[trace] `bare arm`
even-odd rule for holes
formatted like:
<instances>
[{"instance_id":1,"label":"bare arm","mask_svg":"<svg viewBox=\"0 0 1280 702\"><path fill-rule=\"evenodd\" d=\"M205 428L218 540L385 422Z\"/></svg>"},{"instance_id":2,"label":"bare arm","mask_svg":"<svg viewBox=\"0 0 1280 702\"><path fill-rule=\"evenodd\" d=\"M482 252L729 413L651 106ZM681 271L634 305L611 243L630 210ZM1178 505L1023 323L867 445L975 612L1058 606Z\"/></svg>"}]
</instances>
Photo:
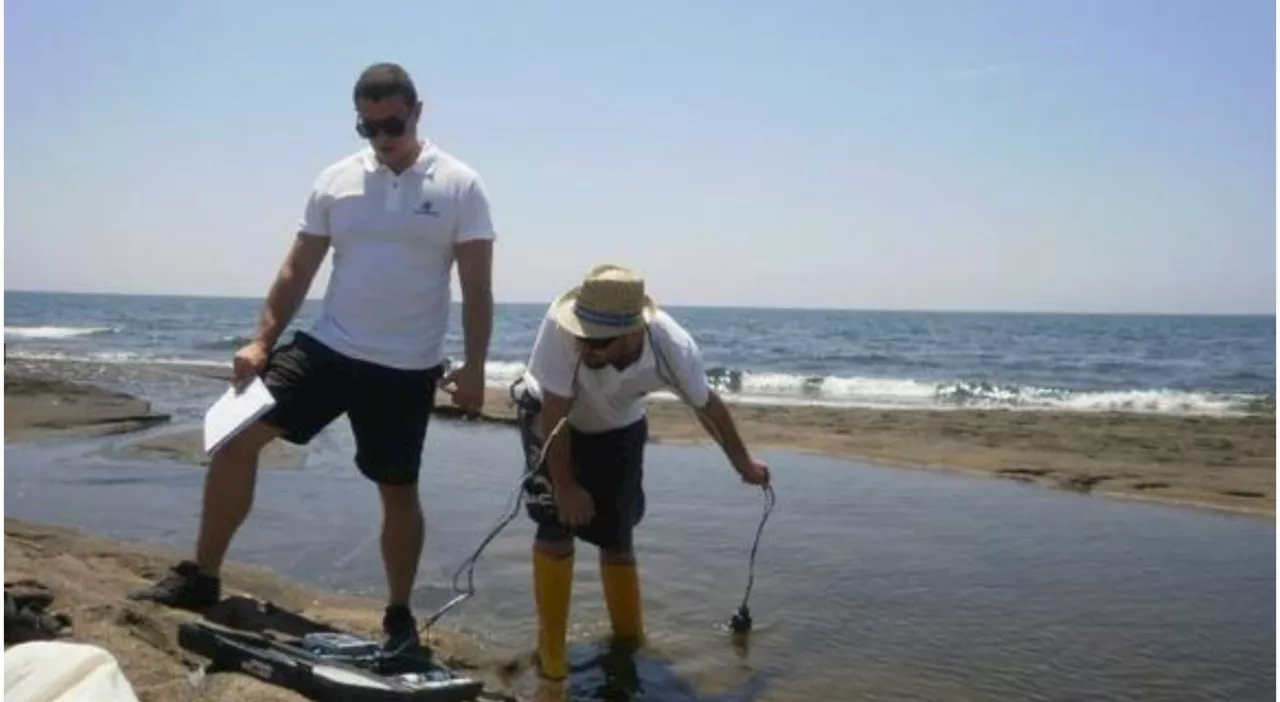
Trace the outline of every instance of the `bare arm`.
<instances>
[{"instance_id":1,"label":"bare arm","mask_svg":"<svg viewBox=\"0 0 1280 702\"><path fill-rule=\"evenodd\" d=\"M256 340L268 350L274 347L282 333L298 310L328 252L330 244L330 237L298 233L284 260L270 289L259 319Z\"/></svg>"},{"instance_id":2,"label":"bare arm","mask_svg":"<svg viewBox=\"0 0 1280 702\"><path fill-rule=\"evenodd\" d=\"M728 408L716 392L711 391L707 403L700 409L694 409L701 424L711 437L720 445L733 466L741 473L752 461Z\"/></svg>"},{"instance_id":3,"label":"bare arm","mask_svg":"<svg viewBox=\"0 0 1280 702\"><path fill-rule=\"evenodd\" d=\"M493 241L481 239L456 244L455 254L462 294L462 304L465 363L467 367L479 371L484 369L491 337L493 313L492 276Z\"/></svg>"},{"instance_id":4,"label":"bare arm","mask_svg":"<svg viewBox=\"0 0 1280 702\"><path fill-rule=\"evenodd\" d=\"M560 487L572 486L575 482L570 461L570 434L567 423L553 438L551 435L556 426L568 413L571 399L551 393L544 388L542 392L542 406L540 412L540 433L547 448L546 461L553 486Z\"/></svg>"}]
</instances>

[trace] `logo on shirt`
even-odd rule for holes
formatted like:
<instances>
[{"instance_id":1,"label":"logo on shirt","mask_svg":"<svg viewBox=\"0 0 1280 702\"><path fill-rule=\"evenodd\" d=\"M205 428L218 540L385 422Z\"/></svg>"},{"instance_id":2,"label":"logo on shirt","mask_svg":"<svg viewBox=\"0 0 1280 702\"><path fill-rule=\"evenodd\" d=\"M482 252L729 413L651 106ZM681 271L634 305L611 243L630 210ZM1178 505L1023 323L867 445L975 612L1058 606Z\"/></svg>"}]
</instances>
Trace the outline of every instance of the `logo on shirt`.
<instances>
[{"instance_id":1,"label":"logo on shirt","mask_svg":"<svg viewBox=\"0 0 1280 702\"><path fill-rule=\"evenodd\" d=\"M432 216L438 216L439 212L433 208L433 203L429 200L425 200L418 207L413 210L414 213Z\"/></svg>"}]
</instances>

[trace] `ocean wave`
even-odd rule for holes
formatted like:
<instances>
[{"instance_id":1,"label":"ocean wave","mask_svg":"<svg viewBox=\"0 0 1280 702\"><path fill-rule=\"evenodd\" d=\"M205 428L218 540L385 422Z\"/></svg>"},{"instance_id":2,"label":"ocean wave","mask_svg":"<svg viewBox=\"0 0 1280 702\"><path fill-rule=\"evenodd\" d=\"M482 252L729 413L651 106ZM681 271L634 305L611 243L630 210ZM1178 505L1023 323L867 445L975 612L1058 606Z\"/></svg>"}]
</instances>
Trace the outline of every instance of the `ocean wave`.
<instances>
[{"instance_id":1,"label":"ocean wave","mask_svg":"<svg viewBox=\"0 0 1280 702\"><path fill-rule=\"evenodd\" d=\"M1223 415L1250 413L1264 410L1269 402L1274 407L1274 396L1201 392L1164 388L1087 391L974 382L957 382L937 385L935 397L941 405L961 408L1020 409L1154 413L1183 415L1192 414Z\"/></svg>"},{"instance_id":2,"label":"ocean wave","mask_svg":"<svg viewBox=\"0 0 1280 702\"><path fill-rule=\"evenodd\" d=\"M731 401L755 404L797 405L891 409L989 409L1151 413L1181 415L1236 415L1275 411L1275 394L1234 394L1162 388L1145 388L1110 390L1079 390L969 381L941 382L895 378L819 376L776 372L755 372L713 367L706 372L710 385ZM74 354L16 349L7 351L7 357L30 360L159 365L187 365L207 367L231 367L230 359L220 360L145 356L134 352L106 351ZM492 388L506 388L526 370L523 362L498 360L486 363L486 382ZM657 393L661 398L676 399L669 393Z\"/></svg>"},{"instance_id":3,"label":"ocean wave","mask_svg":"<svg viewBox=\"0 0 1280 702\"><path fill-rule=\"evenodd\" d=\"M490 385L495 386L508 387L525 372L526 364L521 362L501 361L488 361L485 367L486 382Z\"/></svg>"},{"instance_id":4,"label":"ocean wave","mask_svg":"<svg viewBox=\"0 0 1280 702\"><path fill-rule=\"evenodd\" d=\"M3 331L6 337L26 339L68 339L77 337L106 335L118 333L119 329L110 327L70 327L48 326L22 326L12 327L6 326Z\"/></svg>"},{"instance_id":5,"label":"ocean wave","mask_svg":"<svg viewBox=\"0 0 1280 702\"><path fill-rule=\"evenodd\" d=\"M21 349L6 349L5 358L28 361L117 364L194 366L201 367L231 367L231 361L219 361L208 359L198 359L175 357L152 356L135 352L121 351L103 351L84 353L71 353L55 351L37 351Z\"/></svg>"}]
</instances>

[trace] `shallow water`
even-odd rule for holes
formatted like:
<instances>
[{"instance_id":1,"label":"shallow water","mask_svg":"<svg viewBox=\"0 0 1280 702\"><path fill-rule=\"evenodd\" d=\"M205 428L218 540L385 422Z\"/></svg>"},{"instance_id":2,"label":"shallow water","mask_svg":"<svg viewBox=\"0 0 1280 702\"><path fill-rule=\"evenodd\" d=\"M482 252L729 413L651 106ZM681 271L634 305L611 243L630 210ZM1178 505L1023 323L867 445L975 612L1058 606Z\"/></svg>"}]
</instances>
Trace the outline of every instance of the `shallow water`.
<instances>
[{"instance_id":1,"label":"shallow water","mask_svg":"<svg viewBox=\"0 0 1280 702\"><path fill-rule=\"evenodd\" d=\"M740 484L715 449L653 445L649 449L646 481L650 506L637 538L651 646L637 657L638 669L613 661L591 664L606 626L593 549L579 549L574 595L575 661L586 667L575 683L578 699L604 699L599 687L641 689L649 700L876 700L1246 700L1274 698L1275 528L1267 521L1093 498L994 480L878 467L855 462L772 453L778 501L762 538L751 605L756 626L743 647L719 628L743 598L749 547L763 507L760 491ZM383 593L377 494L351 467L351 433L341 420L316 440L301 470L262 472L254 511L228 555L322 587L377 596ZM202 472L187 465L114 459L112 449L137 437L6 447L5 508L8 515L85 528L108 536L188 548L195 532ZM510 498L521 463L516 435L506 428L436 422L429 432L423 487L429 530L416 604L425 611L444 602L454 570L493 526ZM487 549L475 573L480 594L446 617L443 624L475 633L501 646L527 651L534 633L528 552L533 529L522 513ZM167 409L188 417L205 391L185 380L171 385L135 378Z\"/></svg>"}]
</instances>

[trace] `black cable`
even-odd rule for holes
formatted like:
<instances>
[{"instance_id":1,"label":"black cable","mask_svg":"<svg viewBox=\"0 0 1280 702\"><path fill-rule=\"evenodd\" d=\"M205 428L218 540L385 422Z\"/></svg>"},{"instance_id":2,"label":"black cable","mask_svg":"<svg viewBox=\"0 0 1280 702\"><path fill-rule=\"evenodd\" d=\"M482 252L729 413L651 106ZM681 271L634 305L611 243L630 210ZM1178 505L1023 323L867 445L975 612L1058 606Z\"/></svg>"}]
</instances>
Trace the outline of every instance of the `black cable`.
<instances>
[{"instance_id":1,"label":"black cable","mask_svg":"<svg viewBox=\"0 0 1280 702\"><path fill-rule=\"evenodd\" d=\"M512 503L505 511L504 515L469 557L459 566L452 579L451 583L456 596L428 617L420 629L420 634L426 631L447 612L471 597L475 595L474 574L475 565L485 549L518 514L522 499L524 482L533 472L532 470L521 476L511 499ZM459 580L464 570L467 572L467 585L465 589L459 587Z\"/></svg>"},{"instance_id":2,"label":"black cable","mask_svg":"<svg viewBox=\"0 0 1280 702\"><path fill-rule=\"evenodd\" d=\"M754 581L755 562L761 536L765 525L776 502L776 495L771 485L766 484L763 488L765 502L762 515L749 556L747 585L740 608L730 620L730 630L739 633L744 633L752 628L752 621L748 604Z\"/></svg>"},{"instance_id":3,"label":"black cable","mask_svg":"<svg viewBox=\"0 0 1280 702\"><path fill-rule=\"evenodd\" d=\"M759 524L749 558L748 577L747 585L742 604L743 608L747 606L754 580L755 562L761 536L763 529L776 501L776 496L771 485L765 485L763 489L765 496L765 503L761 520Z\"/></svg>"},{"instance_id":4,"label":"black cable","mask_svg":"<svg viewBox=\"0 0 1280 702\"><path fill-rule=\"evenodd\" d=\"M454 574L451 583L456 596L425 619L419 630L420 635L424 633L447 612L475 595L474 574L475 565L485 549L518 514L525 495L525 483L536 475L539 468L543 464L552 441L558 434L568 426L568 414L556 423L540 448L538 457L519 478L503 516L470 556L462 563ZM512 382L509 392L514 402L519 406L520 402L515 393L515 388L521 381ZM459 580L465 570L467 574L467 585L465 589L459 586ZM574 387L577 387L577 368L575 367Z\"/></svg>"}]
</instances>

